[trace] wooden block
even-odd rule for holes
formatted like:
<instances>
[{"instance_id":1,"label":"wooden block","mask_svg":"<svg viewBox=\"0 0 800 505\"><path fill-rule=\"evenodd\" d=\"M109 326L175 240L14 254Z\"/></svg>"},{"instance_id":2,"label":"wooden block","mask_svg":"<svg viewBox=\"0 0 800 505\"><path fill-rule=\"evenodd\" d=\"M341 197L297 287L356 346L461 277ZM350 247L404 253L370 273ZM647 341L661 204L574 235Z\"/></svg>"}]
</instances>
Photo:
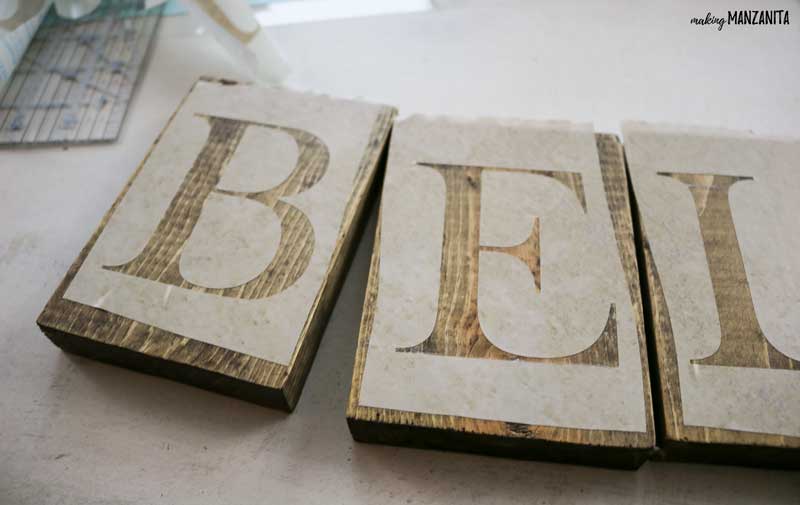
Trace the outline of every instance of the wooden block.
<instances>
[{"instance_id":1,"label":"wooden block","mask_svg":"<svg viewBox=\"0 0 800 505\"><path fill-rule=\"evenodd\" d=\"M394 129L347 413L349 426L355 440L470 451L509 456L637 469L653 450L654 434L639 283L622 148L613 135L594 135L589 127L523 122L463 122L414 118L397 124Z\"/></svg>"},{"instance_id":2,"label":"wooden block","mask_svg":"<svg viewBox=\"0 0 800 505\"><path fill-rule=\"evenodd\" d=\"M66 350L159 375L270 406L291 410L296 404L355 245L395 112L387 107L202 78L194 85L67 274L37 321L47 337Z\"/></svg>"},{"instance_id":3,"label":"wooden block","mask_svg":"<svg viewBox=\"0 0 800 505\"><path fill-rule=\"evenodd\" d=\"M657 372L654 391L659 439L665 458L710 462L799 468L800 464L800 304L800 236L797 232L797 217L800 212L800 178L797 170L800 142L757 139L749 135L630 124L625 126L626 149L638 212L638 223L646 272L646 282L655 358L650 363Z\"/></svg>"}]
</instances>

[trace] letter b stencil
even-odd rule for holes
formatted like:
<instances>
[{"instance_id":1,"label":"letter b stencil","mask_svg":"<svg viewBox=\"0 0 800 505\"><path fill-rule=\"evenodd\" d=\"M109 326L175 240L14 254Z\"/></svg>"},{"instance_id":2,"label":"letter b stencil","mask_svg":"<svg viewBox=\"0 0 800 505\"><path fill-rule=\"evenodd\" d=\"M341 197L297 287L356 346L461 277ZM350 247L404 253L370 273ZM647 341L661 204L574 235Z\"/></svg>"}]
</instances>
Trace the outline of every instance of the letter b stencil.
<instances>
[{"instance_id":1,"label":"letter b stencil","mask_svg":"<svg viewBox=\"0 0 800 505\"><path fill-rule=\"evenodd\" d=\"M204 144L154 231L141 251L131 260L119 265L104 265L104 269L185 289L198 290L225 297L244 299L266 298L281 292L293 285L308 268L315 245L315 230L305 213L284 199L311 189L325 175L329 162L328 148L318 137L304 130L269 124L211 116L199 116L209 122L210 129ZM205 285L190 281L182 270L181 259L207 204L220 199L235 199L238 204L254 204L270 210L280 221L280 237L272 259L258 273L231 285ZM289 137L296 147L295 167L283 181L266 190L246 191L222 189L218 186L223 173L237 152L245 135L254 131L278 137ZM237 219L237 215L230 215L228 219ZM221 235L217 240L223 241L227 238ZM265 151L262 156L272 155Z\"/></svg>"}]
</instances>

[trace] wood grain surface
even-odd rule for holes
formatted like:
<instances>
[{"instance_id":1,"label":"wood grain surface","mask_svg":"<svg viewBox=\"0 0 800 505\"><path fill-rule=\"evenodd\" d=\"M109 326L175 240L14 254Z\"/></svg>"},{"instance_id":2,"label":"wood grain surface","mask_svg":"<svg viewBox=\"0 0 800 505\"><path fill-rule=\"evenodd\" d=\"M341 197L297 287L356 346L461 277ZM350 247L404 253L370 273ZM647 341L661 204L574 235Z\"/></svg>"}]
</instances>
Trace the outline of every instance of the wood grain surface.
<instances>
[{"instance_id":1,"label":"wood grain surface","mask_svg":"<svg viewBox=\"0 0 800 505\"><path fill-rule=\"evenodd\" d=\"M515 256L528 266L538 290L541 290L540 242L539 219L534 216L532 229L527 239L513 246L480 246L479 220L460 216L479 216L481 201L481 173L486 172L522 172L521 170L498 167L472 167L421 163L437 170L443 178L446 186L445 223L443 250L453 252L443 256L441 267L443 279L460 279L459 283L453 282L441 282L439 290L437 319L431 335L418 345L396 349L400 352L419 352L431 354L445 354L449 356L571 364L582 364L615 367L619 365L615 305L611 303L605 325L600 335L590 347L576 354L555 358L520 356L504 351L491 343L482 330L478 316L478 271L475 262L481 251L501 252ZM525 172L553 178L571 190L586 213L586 203L581 175L577 173L549 171L525 170ZM466 297L459 296L460 285L468 285Z\"/></svg>"},{"instance_id":2,"label":"wood grain surface","mask_svg":"<svg viewBox=\"0 0 800 505\"><path fill-rule=\"evenodd\" d=\"M242 299L266 298L287 289L305 272L314 249L314 228L302 211L280 200L281 197L294 195L315 185L325 174L329 160L328 149L321 140L307 132L292 128L269 125L291 136L298 145L299 154L295 170L278 186L270 190L248 193L216 189L222 172L234 154L250 122L225 118L205 116L210 125L208 140L143 250L132 260L122 265L103 266L108 270L172 285L180 288L196 290L216 295ZM231 288L209 288L190 283L180 273L181 252L200 218L203 206L212 191L220 194L244 197L270 207L281 221L281 242L278 247L278 252L265 269L251 280Z\"/></svg>"},{"instance_id":3,"label":"wood grain surface","mask_svg":"<svg viewBox=\"0 0 800 505\"><path fill-rule=\"evenodd\" d=\"M642 304L622 146L614 135L598 134L596 140L605 192L614 230L619 257L625 276L637 327L647 416L645 433L540 426L447 415L439 415L363 406L359 399L378 294L378 280L380 264L380 219L376 234L347 411L348 424L355 439L359 441L476 452L524 458L541 459L635 469L648 458L654 447L654 431L646 353ZM467 315L474 300L459 300L451 305L450 316L464 321L462 331L452 332L442 337L450 349L462 349L464 353L480 353L482 357L502 359L492 347L476 344L480 337ZM589 350L607 366L613 366L616 349L602 338ZM574 363L584 363L593 357L582 353L559 359ZM578 188L579 179L572 177L559 181L569 187ZM461 190L468 191L480 182L473 177ZM471 233L471 225L461 222L461 233ZM536 278L537 261L526 261ZM533 249L538 236L526 241L529 248ZM424 349L406 348L399 351L418 352ZM538 228L534 222L531 238L535 235ZM443 250L448 251L446 231ZM612 304L609 321L613 321L614 308ZM435 350L436 344L422 342ZM479 205L479 200L471 199L472 205ZM582 193L573 189L580 201ZM513 248L526 247L525 242ZM473 245L478 248L477 237ZM612 330L607 324L606 333Z\"/></svg>"},{"instance_id":4,"label":"wood grain surface","mask_svg":"<svg viewBox=\"0 0 800 505\"><path fill-rule=\"evenodd\" d=\"M684 424L681 389L672 320L680 314L670 314L659 273L634 193L634 214L641 251L640 262L643 266L643 288L645 300L645 315L649 330L650 365L653 372L653 388L660 455L662 459L789 468L800 468L800 437L689 425ZM727 202L729 188L739 177L709 175L660 173L659 175L677 178L689 186L698 211L704 243L711 255L708 261L723 343L715 353L705 358L692 360L694 364L789 370L800 370L798 362L777 351L764 336L756 318L740 251Z\"/></svg>"},{"instance_id":5,"label":"wood grain surface","mask_svg":"<svg viewBox=\"0 0 800 505\"><path fill-rule=\"evenodd\" d=\"M362 228L375 180L385 158L385 149L395 110L383 107L372 128L343 214L336 244L323 281L311 306L290 362L287 366L196 340L64 298L65 292L160 139L156 141L66 275L37 320L42 331L55 343L66 350L142 371L163 376L261 404L292 411L297 401ZM268 269L261 275L241 287L212 290L193 286L181 278L177 268L177 254L197 221L203 202L203 195L209 192L219 178L219 173L209 173L207 161L231 156L237 138L241 138L241 126L234 122L217 119L211 121L211 140L186 178L180 191L168 210L148 244L139 256L128 264L107 268L122 274L136 275L191 289L200 289L223 296L246 299L269 296L283 289L292 279ZM302 148L315 141L298 133L295 137L300 148L297 177L291 177L271 192L246 195L273 207L280 219L286 240L283 256L274 259L271 266L280 264L283 272L302 272L313 249L308 247L308 232L297 217L282 207L278 197L292 193L321 177L324 166L319 159L320 150ZM229 81L216 81L231 86L238 85ZM175 120L176 110L165 129ZM160 249L151 246L167 244Z\"/></svg>"}]
</instances>

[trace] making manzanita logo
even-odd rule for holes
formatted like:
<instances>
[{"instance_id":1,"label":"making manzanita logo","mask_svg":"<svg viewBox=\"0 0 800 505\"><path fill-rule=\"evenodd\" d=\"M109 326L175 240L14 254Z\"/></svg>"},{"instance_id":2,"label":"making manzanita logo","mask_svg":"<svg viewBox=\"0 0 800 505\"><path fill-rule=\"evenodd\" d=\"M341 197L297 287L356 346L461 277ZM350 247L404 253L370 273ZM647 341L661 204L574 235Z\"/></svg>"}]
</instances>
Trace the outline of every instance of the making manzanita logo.
<instances>
[{"instance_id":1,"label":"making manzanita logo","mask_svg":"<svg viewBox=\"0 0 800 505\"><path fill-rule=\"evenodd\" d=\"M738 10L727 12L727 18L715 16L708 12L704 18L692 18L690 24L702 26L708 26L712 25L717 26L718 31L721 31L725 25L790 25L789 10Z\"/></svg>"}]
</instances>

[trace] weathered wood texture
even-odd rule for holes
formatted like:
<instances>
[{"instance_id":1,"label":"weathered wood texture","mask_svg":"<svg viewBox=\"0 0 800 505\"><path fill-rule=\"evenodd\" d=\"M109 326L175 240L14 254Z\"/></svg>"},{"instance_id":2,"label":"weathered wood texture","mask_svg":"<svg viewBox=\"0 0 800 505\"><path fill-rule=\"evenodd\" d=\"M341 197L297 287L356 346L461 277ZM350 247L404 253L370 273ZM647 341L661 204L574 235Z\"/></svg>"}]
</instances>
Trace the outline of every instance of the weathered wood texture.
<instances>
[{"instance_id":1,"label":"weathered wood texture","mask_svg":"<svg viewBox=\"0 0 800 505\"><path fill-rule=\"evenodd\" d=\"M395 110L384 107L373 126L342 219L337 241L324 279L317 293L288 366L283 365L183 336L100 309L67 300L63 295L161 138L157 139L62 281L37 320L42 331L57 345L66 350L123 366L166 377L261 404L292 411L298 399L363 226L374 183L385 160L385 149ZM242 127L232 122L218 119L211 122L211 140L188 175L148 244L136 258L124 265L106 268L177 286L242 299L268 296L292 280L272 272L272 266L281 262L291 264L281 272L302 272L311 254L302 235L309 233L277 199L284 194L291 194L321 177L319 160L312 156L300 157L297 164L310 170L296 170L306 177L291 177L271 192L261 193L262 203L271 205L281 220L286 242L282 255L275 258L267 269L253 280L235 288L211 289L193 285L182 278L178 270L179 252L198 219L204 198L219 179L219 173L209 173L207 161L221 157L228 160L232 154L231 137L241 137ZM303 143L309 140L296 135L301 154ZM167 249L150 247L158 242L168 244ZM169 128L175 117L176 111L165 128ZM227 85L236 85L228 81L219 81Z\"/></svg>"},{"instance_id":2,"label":"weathered wood texture","mask_svg":"<svg viewBox=\"0 0 800 505\"><path fill-rule=\"evenodd\" d=\"M751 465L784 468L800 468L800 438L781 435L688 425L684 424L681 390L672 320L680 314L670 314L659 273L639 210L635 192L633 198L634 219L640 244L640 260L643 270L643 290L648 331L657 435L661 459L724 464ZM741 255L717 255L709 261L709 271L719 312L720 326L726 342L710 357L692 360L692 364L713 365L721 363L781 370L800 370L800 363L778 352L763 336L755 316ZM703 209L698 218L704 222L700 228L706 248L713 242L717 250L740 250L728 210L724 210L732 177L685 174L658 174L672 176L689 185L696 204Z\"/></svg>"},{"instance_id":3,"label":"weathered wood texture","mask_svg":"<svg viewBox=\"0 0 800 505\"><path fill-rule=\"evenodd\" d=\"M359 397L378 295L378 279L380 263L380 222L377 228L361 324L347 413L348 423L353 436L357 441L474 452L528 459L537 459L633 469L637 468L652 454L654 437L641 296L622 146L615 135L596 134L596 141L605 192L615 234L616 242L635 316L641 357L647 418L647 431L641 433L601 430L564 428L394 410L360 405ZM616 341L608 336L613 331L613 303L609 320L601 337L589 348L582 352L562 358L535 358L528 361L580 364L601 362L606 366L616 366L617 354ZM475 333L465 321L464 332L447 334L450 349L463 349L467 356L501 360L503 352ZM466 306L475 304L476 293L472 293L472 298L453 303L448 318L463 319L464 312L473 312ZM581 187L574 177L565 177L562 172L560 182L576 193L581 204L585 208ZM536 279L539 267L537 259L526 262ZM462 223L464 232L471 228L468 223ZM531 247L523 242L513 248ZM414 352L412 349L397 349L402 352ZM443 250L448 250L446 235ZM480 205L478 199L471 204ZM538 250L538 242L533 249Z\"/></svg>"}]
</instances>

